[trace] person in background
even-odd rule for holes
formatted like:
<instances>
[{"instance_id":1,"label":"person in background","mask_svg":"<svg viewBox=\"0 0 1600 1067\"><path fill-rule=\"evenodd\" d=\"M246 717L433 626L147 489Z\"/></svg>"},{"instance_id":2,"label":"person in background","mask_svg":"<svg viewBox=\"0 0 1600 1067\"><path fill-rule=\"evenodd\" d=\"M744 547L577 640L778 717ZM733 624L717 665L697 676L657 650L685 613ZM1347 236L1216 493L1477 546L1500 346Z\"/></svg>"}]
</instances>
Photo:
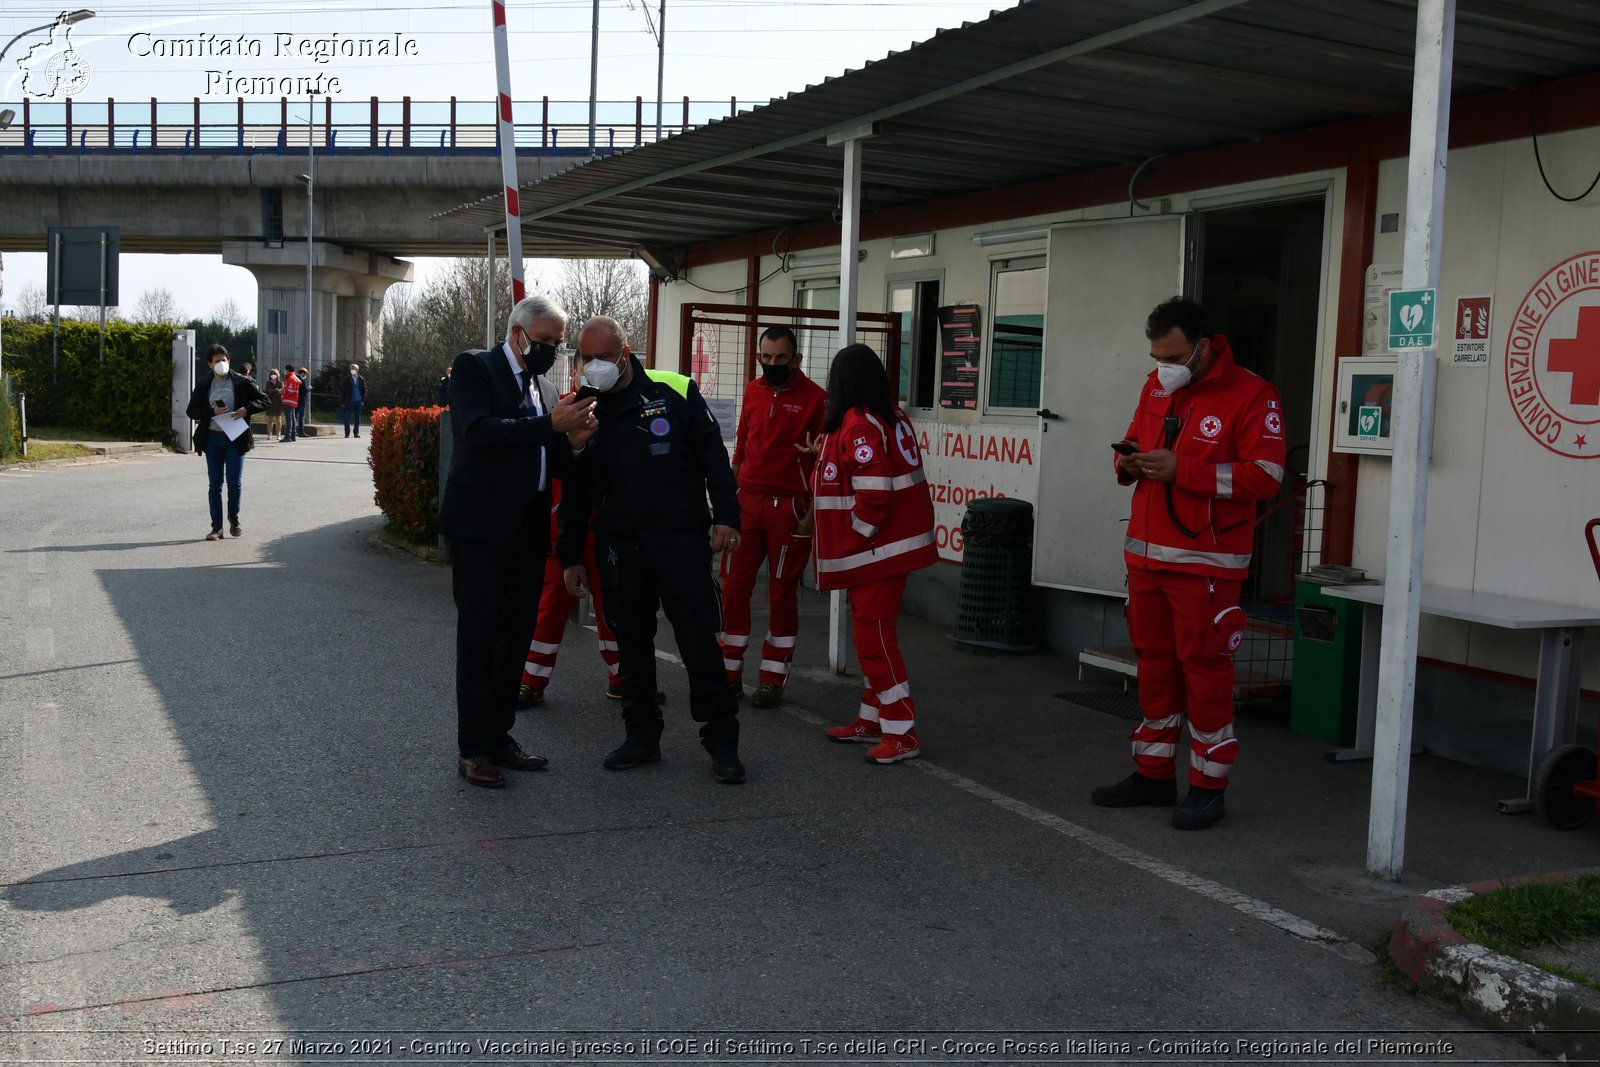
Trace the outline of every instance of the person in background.
<instances>
[{"instance_id":1,"label":"person in background","mask_svg":"<svg viewBox=\"0 0 1600 1067\"><path fill-rule=\"evenodd\" d=\"M267 412L267 428L269 438L276 436L280 433L283 411L283 381L277 368L270 368L264 391L268 401Z\"/></svg>"},{"instance_id":2,"label":"person in background","mask_svg":"<svg viewBox=\"0 0 1600 1067\"><path fill-rule=\"evenodd\" d=\"M240 511L243 455L253 448L253 436L248 424L250 417L267 409L267 399L250 378L231 370L227 349L222 344L212 344L206 357L212 374L193 389L186 411L189 418L200 424L201 439L196 442L197 448L205 457L208 475L208 502L211 525L206 541L223 539L223 508L221 490L225 478L227 485L227 515L231 536L241 537ZM217 419L228 414L244 420L247 425L232 440Z\"/></svg>"},{"instance_id":3,"label":"person in background","mask_svg":"<svg viewBox=\"0 0 1600 1067\"><path fill-rule=\"evenodd\" d=\"M827 409L813 479L817 584L822 591L848 589L854 644L867 684L854 722L825 731L830 741L870 743L867 760L889 765L921 754L914 705L898 637L898 616L909 573L937 562L934 514L915 431L905 413L894 402L887 374L877 354L867 345L853 344L839 351L829 371Z\"/></svg>"},{"instance_id":4,"label":"person in background","mask_svg":"<svg viewBox=\"0 0 1600 1067\"><path fill-rule=\"evenodd\" d=\"M292 365L287 365L281 397L284 416L284 436L279 440L283 443L292 443L296 438L297 410L301 393L301 380Z\"/></svg>"},{"instance_id":5,"label":"person in background","mask_svg":"<svg viewBox=\"0 0 1600 1067\"><path fill-rule=\"evenodd\" d=\"M823 425L826 392L802 372L794 332L785 326L772 326L759 339L760 376L746 387L731 468L738 481L741 526L739 547L723 555L723 657L728 680L736 695L742 695L742 669L751 634L751 603L758 572L763 562L768 566L769 625L761 650L757 689L750 702L756 708L775 708L782 700L798 634L798 586L810 556L812 525L810 483L813 455L807 450Z\"/></svg>"},{"instance_id":6,"label":"person in background","mask_svg":"<svg viewBox=\"0 0 1600 1067\"><path fill-rule=\"evenodd\" d=\"M352 421L354 426L354 437L359 439L361 409L367 391L364 377L360 373L359 364L351 363L349 370L349 375L342 381L340 405L343 413L344 433L346 438L351 437Z\"/></svg>"},{"instance_id":7,"label":"person in background","mask_svg":"<svg viewBox=\"0 0 1600 1067\"><path fill-rule=\"evenodd\" d=\"M454 367L447 367L444 374L440 378L438 382L438 404L442 407L449 407L449 388L451 373Z\"/></svg>"},{"instance_id":8,"label":"person in background","mask_svg":"<svg viewBox=\"0 0 1600 1067\"><path fill-rule=\"evenodd\" d=\"M241 366L241 372L243 376L254 381L253 367L253 363L246 361Z\"/></svg>"},{"instance_id":9,"label":"person in background","mask_svg":"<svg viewBox=\"0 0 1600 1067\"><path fill-rule=\"evenodd\" d=\"M301 386L300 402L297 411L297 432L299 436L305 436L307 423L310 419L312 403L312 385L309 367L302 366L299 370Z\"/></svg>"},{"instance_id":10,"label":"person in background","mask_svg":"<svg viewBox=\"0 0 1600 1067\"><path fill-rule=\"evenodd\" d=\"M1204 829L1224 819L1224 796L1238 749L1233 727L1234 654L1244 638L1245 618L1239 602L1252 551L1257 502L1278 494L1284 473L1286 448L1279 397L1272 385L1236 363L1226 337L1214 331L1202 306L1175 296L1150 311L1145 330L1155 367L1145 379L1130 427L1112 459L1119 484L1133 486L1132 509L1123 549L1128 572L1127 624L1137 658L1141 720L1131 734L1134 773L1119 782L1093 789L1090 802L1102 807L1173 806L1176 801L1176 757L1186 714L1189 728L1188 793L1170 823L1181 830Z\"/></svg>"}]
</instances>

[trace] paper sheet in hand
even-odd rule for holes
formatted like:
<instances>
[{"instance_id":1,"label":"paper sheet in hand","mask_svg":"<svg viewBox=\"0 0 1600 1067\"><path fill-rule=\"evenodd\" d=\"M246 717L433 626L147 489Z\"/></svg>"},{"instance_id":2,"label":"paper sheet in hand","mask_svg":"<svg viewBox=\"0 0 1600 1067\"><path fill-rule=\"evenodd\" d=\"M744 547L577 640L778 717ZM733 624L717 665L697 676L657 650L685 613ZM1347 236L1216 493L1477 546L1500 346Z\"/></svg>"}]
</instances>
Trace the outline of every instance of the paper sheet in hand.
<instances>
[{"instance_id":1,"label":"paper sheet in hand","mask_svg":"<svg viewBox=\"0 0 1600 1067\"><path fill-rule=\"evenodd\" d=\"M230 441L236 440L248 427L248 422L231 411L214 415L214 425L226 434Z\"/></svg>"}]
</instances>

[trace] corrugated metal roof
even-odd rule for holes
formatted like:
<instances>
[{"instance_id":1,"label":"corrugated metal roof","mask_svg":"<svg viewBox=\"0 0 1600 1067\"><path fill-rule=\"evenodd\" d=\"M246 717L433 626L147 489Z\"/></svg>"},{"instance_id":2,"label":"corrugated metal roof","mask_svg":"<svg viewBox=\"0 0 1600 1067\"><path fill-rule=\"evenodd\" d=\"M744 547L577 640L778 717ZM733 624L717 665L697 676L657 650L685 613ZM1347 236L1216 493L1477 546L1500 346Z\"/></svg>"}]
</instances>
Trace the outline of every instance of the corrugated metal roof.
<instances>
[{"instance_id":1,"label":"corrugated metal roof","mask_svg":"<svg viewBox=\"0 0 1600 1067\"><path fill-rule=\"evenodd\" d=\"M874 121L879 131L863 152L862 203L867 210L894 207L1063 174L1138 163L1152 156L1206 148L1349 119L1409 110L1416 0L1342 0L1338 5L1289 0L1024 0L1020 4L737 116L521 187L524 251L529 256L623 256L639 245L679 246L827 218L835 210L841 178L841 151L825 145L827 134ZM1590 0L1458 0L1453 96L1473 96L1600 69L1600 4ZM498 195L438 215L499 227L505 219Z\"/></svg>"}]
</instances>

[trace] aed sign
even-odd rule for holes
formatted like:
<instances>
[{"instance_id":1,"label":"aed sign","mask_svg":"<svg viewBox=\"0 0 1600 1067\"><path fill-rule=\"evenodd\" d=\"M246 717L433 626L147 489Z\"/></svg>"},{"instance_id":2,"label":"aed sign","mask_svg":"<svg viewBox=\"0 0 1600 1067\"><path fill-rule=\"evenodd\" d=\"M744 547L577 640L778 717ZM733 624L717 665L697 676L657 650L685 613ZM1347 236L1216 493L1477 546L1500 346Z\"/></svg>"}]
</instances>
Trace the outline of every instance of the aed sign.
<instances>
[{"instance_id":1,"label":"aed sign","mask_svg":"<svg viewBox=\"0 0 1600 1067\"><path fill-rule=\"evenodd\" d=\"M1361 406L1358 410L1358 431L1357 435L1359 440L1376 442L1380 440L1380 430L1382 423L1382 409L1377 406Z\"/></svg>"},{"instance_id":2,"label":"aed sign","mask_svg":"<svg viewBox=\"0 0 1600 1067\"><path fill-rule=\"evenodd\" d=\"M1397 289L1388 293L1388 350L1393 351L1420 349L1434 349L1437 344L1436 317L1437 291L1433 288L1420 289Z\"/></svg>"}]
</instances>

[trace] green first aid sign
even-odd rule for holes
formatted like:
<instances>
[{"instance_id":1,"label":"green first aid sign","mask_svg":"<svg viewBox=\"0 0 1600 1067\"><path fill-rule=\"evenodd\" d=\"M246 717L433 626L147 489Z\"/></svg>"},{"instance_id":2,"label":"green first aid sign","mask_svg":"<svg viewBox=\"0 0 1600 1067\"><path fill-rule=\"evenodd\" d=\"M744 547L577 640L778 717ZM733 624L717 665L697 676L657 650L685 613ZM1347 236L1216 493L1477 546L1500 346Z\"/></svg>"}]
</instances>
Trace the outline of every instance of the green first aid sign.
<instances>
[{"instance_id":1,"label":"green first aid sign","mask_svg":"<svg viewBox=\"0 0 1600 1067\"><path fill-rule=\"evenodd\" d=\"M1381 408L1377 406L1360 406L1358 410L1358 439L1362 441L1380 441L1381 415Z\"/></svg>"},{"instance_id":2,"label":"green first aid sign","mask_svg":"<svg viewBox=\"0 0 1600 1067\"><path fill-rule=\"evenodd\" d=\"M1437 347L1436 317L1437 293L1435 288L1409 290L1391 290L1388 294L1388 351L1398 351L1412 349L1433 349Z\"/></svg>"}]
</instances>

